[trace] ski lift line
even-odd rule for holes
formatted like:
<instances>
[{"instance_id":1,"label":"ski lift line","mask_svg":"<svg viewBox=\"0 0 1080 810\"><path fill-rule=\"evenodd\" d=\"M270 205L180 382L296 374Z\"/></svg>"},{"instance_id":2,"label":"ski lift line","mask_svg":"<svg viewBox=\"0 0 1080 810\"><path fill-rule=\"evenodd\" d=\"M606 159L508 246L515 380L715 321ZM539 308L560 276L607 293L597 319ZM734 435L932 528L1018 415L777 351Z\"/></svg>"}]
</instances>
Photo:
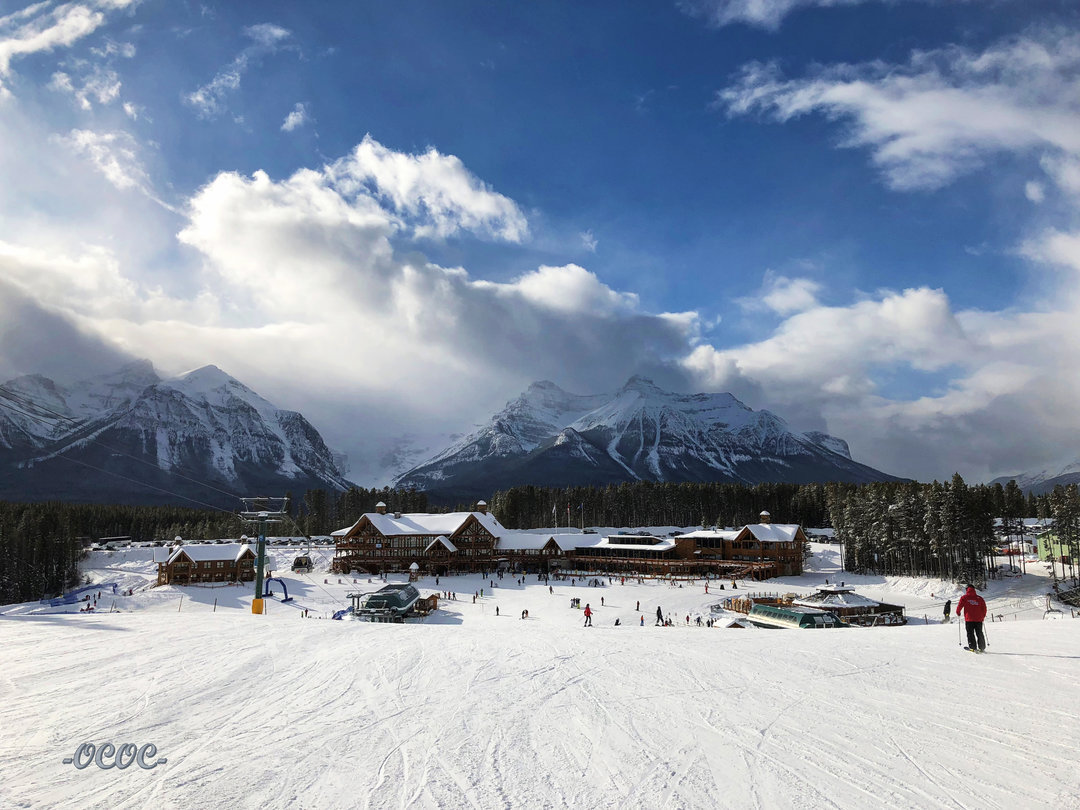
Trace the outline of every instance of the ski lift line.
<instances>
[{"instance_id":1,"label":"ski lift line","mask_svg":"<svg viewBox=\"0 0 1080 810\"><path fill-rule=\"evenodd\" d=\"M59 413L23 395L0 386L0 396L5 396L9 399L20 403L26 406L32 406L58 419L69 422L75 425L79 425L79 422L71 417Z\"/></svg>"},{"instance_id":2,"label":"ski lift line","mask_svg":"<svg viewBox=\"0 0 1080 810\"><path fill-rule=\"evenodd\" d=\"M227 491L201 480L193 478L172 470L163 470L157 465L105 444L96 438L88 438L84 440L95 444L111 452L125 457L137 462L177 477L235 499L241 499L235 493ZM77 425L76 421L53 412L43 406L39 406L31 401L33 405L54 414L56 418L63 419ZM18 411L25 415L40 422L45 423L46 417L37 416L23 411ZM0 400L0 407L12 407ZM8 392L0 385L0 395ZM60 451L56 457L61 457L64 451Z\"/></svg>"},{"instance_id":3,"label":"ski lift line","mask_svg":"<svg viewBox=\"0 0 1080 810\"><path fill-rule=\"evenodd\" d=\"M172 491L160 488L142 481L125 476L118 473L112 472L80 460L61 455L56 458L61 458L67 461L81 465L105 474L113 476L129 482L134 483L177 498L191 502L210 509L228 514L235 517L235 513L217 506L188 497Z\"/></svg>"},{"instance_id":4,"label":"ski lift line","mask_svg":"<svg viewBox=\"0 0 1080 810\"><path fill-rule=\"evenodd\" d=\"M77 421L56 412L28 398L11 391L0 386L0 397L8 400L21 406L33 410L42 411L48 416L44 416L40 413L26 413L24 414L39 421L47 419L52 419L69 422L74 425L79 425Z\"/></svg>"},{"instance_id":5,"label":"ski lift line","mask_svg":"<svg viewBox=\"0 0 1080 810\"><path fill-rule=\"evenodd\" d=\"M31 419L44 423L47 417L45 417L22 410L9 402L0 401L0 406L12 411L23 415Z\"/></svg>"},{"instance_id":6,"label":"ski lift line","mask_svg":"<svg viewBox=\"0 0 1080 810\"><path fill-rule=\"evenodd\" d=\"M87 438L83 441L93 443L118 455L126 457L137 462L160 470L161 468L157 465L107 445L95 438ZM198 479L189 477L177 472L165 471L170 474L233 498L240 498L236 494L219 488ZM31 404L44 410L60 419L64 419L76 425L80 423L52 411L31 401ZM43 422L43 417L33 415L23 412L28 416ZM0 393L6 391L1 386Z\"/></svg>"}]
</instances>

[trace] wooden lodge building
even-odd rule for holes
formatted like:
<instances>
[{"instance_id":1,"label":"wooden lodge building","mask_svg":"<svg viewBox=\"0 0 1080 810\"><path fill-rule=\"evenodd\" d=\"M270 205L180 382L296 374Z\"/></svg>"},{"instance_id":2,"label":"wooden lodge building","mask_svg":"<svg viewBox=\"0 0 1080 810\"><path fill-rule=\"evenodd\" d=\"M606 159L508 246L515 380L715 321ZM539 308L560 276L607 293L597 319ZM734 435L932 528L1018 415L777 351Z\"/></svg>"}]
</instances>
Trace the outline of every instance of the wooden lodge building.
<instances>
[{"instance_id":1,"label":"wooden lodge building","mask_svg":"<svg viewBox=\"0 0 1080 810\"><path fill-rule=\"evenodd\" d=\"M760 523L735 531L698 531L670 538L622 534L605 536L506 530L488 511L482 500L475 511L443 514L387 514L385 503L378 504L374 513L366 513L352 526L332 533L336 548L332 571L345 574L354 570L375 573L412 570L422 575L439 575L454 572L490 571L502 567L532 572L567 571L602 572L635 575L708 575L760 579L801 574L805 536L800 526L772 524L768 513L763 511Z\"/></svg>"},{"instance_id":2,"label":"wooden lodge building","mask_svg":"<svg viewBox=\"0 0 1080 810\"><path fill-rule=\"evenodd\" d=\"M198 583L254 581L255 550L246 543L229 543L225 544L200 544L180 545L170 551L166 549L167 557L158 561L158 585L174 584L183 585Z\"/></svg>"}]
</instances>

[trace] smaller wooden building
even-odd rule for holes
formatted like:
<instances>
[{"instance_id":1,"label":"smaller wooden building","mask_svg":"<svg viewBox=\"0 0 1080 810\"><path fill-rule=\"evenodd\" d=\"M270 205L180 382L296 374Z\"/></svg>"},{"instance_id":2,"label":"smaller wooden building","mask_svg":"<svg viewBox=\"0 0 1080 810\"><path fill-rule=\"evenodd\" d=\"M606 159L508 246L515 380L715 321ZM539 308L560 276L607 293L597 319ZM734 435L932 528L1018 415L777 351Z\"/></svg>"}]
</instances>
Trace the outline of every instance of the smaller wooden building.
<instances>
[{"instance_id":1,"label":"smaller wooden building","mask_svg":"<svg viewBox=\"0 0 1080 810\"><path fill-rule=\"evenodd\" d=\"M906 624L907 620L902 606L883 603L855 593L853 587L842 584L820 586L815 594L798 597L793 600L793 605L826 610L838 616L845 622L862 626L889 626Z\"/></svg>"},{"instance_id":2,"label":"smaller wooden building","mask_svg":"<svg viewBox=\"0 0 1080 810\"><path fill-rule=\"evenodd\" d=\"M256 557L254 549L246 543L208 544L188 544L177 546L169 552L167 558L158 561L158 585L183 585L199 583L253 582Z\"/></svg>"}]
</instances>

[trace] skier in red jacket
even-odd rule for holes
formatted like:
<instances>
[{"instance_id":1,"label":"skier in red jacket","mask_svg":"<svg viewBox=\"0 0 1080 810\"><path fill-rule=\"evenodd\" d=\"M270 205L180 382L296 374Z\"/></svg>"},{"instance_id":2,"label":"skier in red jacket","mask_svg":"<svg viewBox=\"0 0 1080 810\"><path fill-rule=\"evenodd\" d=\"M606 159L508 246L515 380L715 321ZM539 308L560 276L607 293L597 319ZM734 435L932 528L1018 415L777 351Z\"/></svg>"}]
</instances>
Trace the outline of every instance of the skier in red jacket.
<instances>
[{"instance_id":1,"label":"skier in red jacket","mask_svg":"<svg viewBox=\"0 0 1080 810\"><path fill-rule=\"evenodd\" d=\"M972 651L984 652L986 646L983 625L987 610L985 602L976 592L974 587L969 584L965 593L958 601L956 610L957 616L963 611L968 641L968 649Z\"/></svg>"},{"instance_id":2,"label":"skier in red jacket","mask_svg":"<svg viewBox=\"0 0 1080 810\"><path fill-rule=\"evenodd\" d=\"M584 612L585 620L584 627L592 626L592 613L590 605L587 602Z\"/></svg>"}]
</instances>

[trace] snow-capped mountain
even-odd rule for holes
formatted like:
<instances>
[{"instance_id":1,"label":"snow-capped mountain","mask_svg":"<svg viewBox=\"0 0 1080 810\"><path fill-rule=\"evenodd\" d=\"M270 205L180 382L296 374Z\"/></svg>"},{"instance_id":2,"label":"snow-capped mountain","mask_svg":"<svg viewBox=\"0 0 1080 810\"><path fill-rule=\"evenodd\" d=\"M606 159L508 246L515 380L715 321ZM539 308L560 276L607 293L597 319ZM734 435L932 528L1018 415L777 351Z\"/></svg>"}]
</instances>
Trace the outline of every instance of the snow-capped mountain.
<instances>
[{"instance_id":1,"label":"snow-capped mountain","mask_svg":"<svg viewBox=\"0 0 1080 810\"><path fill-rule=\"evenodd\" d=\"M37 374L5 382L2 389L13 396L0 411L0 497L12 500L62 499L101 502L170 503L195 505L191 501L236 508L235 495L275 495L314 487L344 489L350 485L343 475L344 457L332 452L312 425L298 412L281 410L215 366L206 366L171 379L161 380L147 361L127 365L116 373L64 386Z\"/></svg>"},{"instance_id":2,"label":"snow-capped mountain","mask_svg":"<svg viewBox=\"0 0 1080 810\"><path fill-rule=\"evenodd\" d=\"M845 441L819 432L795 432L779 417L766 410L754 411L728 393L682 395L664 391L649 380L635 375L615 394L583 396L567 393L550 382L537 382L493 417L488 424L397 479L396 486L423 489L438 498L462 500L491 494L492 490L526 484L553 486L598 485L638 480L663 481L713 481L741 483L839 481L860 482L897 479L852 460Z\"/></svg>"},{"instance_id":3,"label":"snow-capped mountain","mask_svg":"<svg viewBox=\"0 0 1080 810\"><path fill-rule=\"evenodd\" d=\"M1026 493L1030 492L1039 495L1052 491L1058 485L1080 484L1080 458L1069 463L1039 471L1031 471L1011 476L1002 476L994 479L991 484L997 483L1006 484L1011 480L1015 480L1020 489Z\"/></svg>"}]
</instances>

